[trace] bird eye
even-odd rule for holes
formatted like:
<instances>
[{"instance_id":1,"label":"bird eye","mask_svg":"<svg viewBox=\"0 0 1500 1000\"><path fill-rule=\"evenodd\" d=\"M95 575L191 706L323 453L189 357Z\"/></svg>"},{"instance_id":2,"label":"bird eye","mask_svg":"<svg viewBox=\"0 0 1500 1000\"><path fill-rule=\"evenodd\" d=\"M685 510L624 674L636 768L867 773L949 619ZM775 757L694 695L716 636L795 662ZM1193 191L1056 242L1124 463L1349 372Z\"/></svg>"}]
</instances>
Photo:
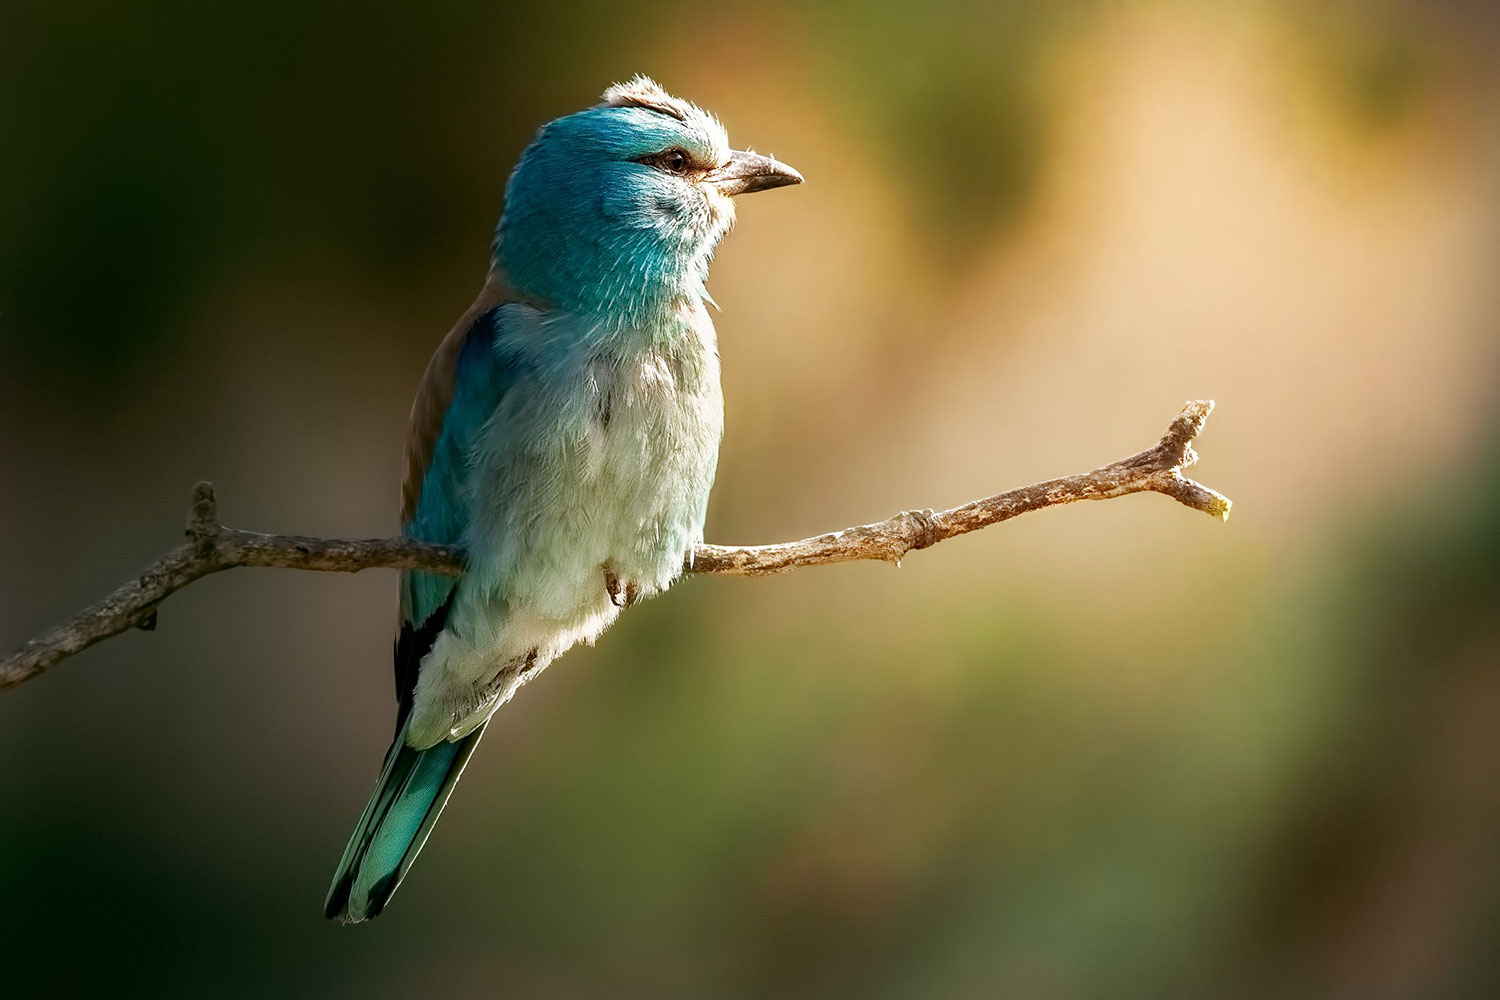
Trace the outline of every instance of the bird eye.
<instances>
[{"instance_id":1,"label":"bird eye","mask_svg":"<svg viewBox=\"0 0 1500 1000\"><path fill-rule=\"evenodd\" d=\"M676 147L662 152L641 158L637 161L675 175L684 175L692 170L693 162L686 152Z\"/></svg>"}]
</instances>

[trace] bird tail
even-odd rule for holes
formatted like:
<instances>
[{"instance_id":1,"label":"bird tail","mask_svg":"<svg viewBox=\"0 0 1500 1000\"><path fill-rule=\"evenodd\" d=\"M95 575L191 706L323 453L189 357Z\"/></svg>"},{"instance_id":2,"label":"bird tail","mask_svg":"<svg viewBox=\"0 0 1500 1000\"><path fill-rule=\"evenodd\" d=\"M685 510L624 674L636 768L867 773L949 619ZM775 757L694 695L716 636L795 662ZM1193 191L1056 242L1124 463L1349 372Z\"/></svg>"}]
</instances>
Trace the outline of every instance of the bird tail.
<instances>
[{"instance_id":1,"label":"bird tail","mask_svg":"<svg viewBox=\"0 0 1500 1000\"><path fill-rule=\"evenodd\" d=\"M406 723L402 725L386 755L382 775L346 847L325 902L325 917L352 924L377 916L392 897L424 844L486 728L487 722L463 738L419 750L405 744Z\"/></svg>"}]
</instances>

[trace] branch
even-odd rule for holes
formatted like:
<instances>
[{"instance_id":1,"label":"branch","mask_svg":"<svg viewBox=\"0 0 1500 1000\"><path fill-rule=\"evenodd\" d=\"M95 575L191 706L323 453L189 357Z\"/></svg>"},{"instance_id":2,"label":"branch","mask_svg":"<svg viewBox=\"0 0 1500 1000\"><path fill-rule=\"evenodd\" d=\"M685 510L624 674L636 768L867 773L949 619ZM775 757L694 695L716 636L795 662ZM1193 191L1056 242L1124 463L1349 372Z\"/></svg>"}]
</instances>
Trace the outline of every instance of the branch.
<instances>
[{"instance_id":1,"label":"branch","mask_svg":"<svg viewBox=\"0 0 1500 1000\"><path fill-rule=\"evenodd\" d=\"M457 576L462 570L462 555L453 549L403 537L376 539L324 539L287 535L272 535L225 527L218 523L217 502L212 484L200 481L194 488L185 541L107 597L0 659L0 691L21 683L94 644L134 628L150 631L156 627L158 605L170 595L209 574L238 567L263 567L353 573L368 568L420 569Z\"/></svg>"},{"instance_id":2,"label":"branch","mask_svg":"<svg viewBox=\"0 0 1500 1000\"><path fill-rule=\"evenodd\" d=\"M1194 509L1227 520L1231 501L1181 474L1198 459L1191 446L1213 407L1211 400L1187 403L1157 445L1136 455L1080 475L1054 479L980 499L946 511L904 511L887 520L786 543L752 546L698 545L684 568L688 573L760 576L804 566L873 559L898 563L909 552L1045 507L1149 491L1165 494ZM388 568L460 575L464 562L461 550L402 537L375 539L326 539L252 532L220 525L213 485L200 481L194 489L185 542L104 599L0 659L0 690L18 685L96 643L134 628L154 630L159 606L168 596L205 576L240 566L338 572Z\"/></svg>"},{"instance_id":3,"label":"branch","mask_svg":"<svg viewBox=\"0 0 1500 1000\"><path fill-rule=\"evenodd\" d=\"M766 575L801 567L860 560L882 560L898 564L907 553L1036 510L1083 500L1106 499L1139 492L1159 492L1224 521L1230 516L1231 500L1183 475L1181 471L1198 461L1190 442L1200 433L1214 405L1213 401L1192 401L1185 405L1160 441L1153 448L1084 474L1054 479L1001 493L937 513L929 509L904 511L885 521L857 526L793 542L753 546L699 545L695 550L688 566L689 572L754 576Z\"/></svg>"}]
</instances>

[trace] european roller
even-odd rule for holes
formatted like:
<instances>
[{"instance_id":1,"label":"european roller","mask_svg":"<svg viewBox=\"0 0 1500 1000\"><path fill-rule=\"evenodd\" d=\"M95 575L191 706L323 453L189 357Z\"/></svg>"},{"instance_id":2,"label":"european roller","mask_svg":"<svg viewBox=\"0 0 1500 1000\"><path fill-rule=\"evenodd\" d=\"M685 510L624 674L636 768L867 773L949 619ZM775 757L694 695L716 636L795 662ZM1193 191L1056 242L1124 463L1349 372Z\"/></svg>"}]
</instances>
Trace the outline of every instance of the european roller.
<instances>
[{"instance_id":1,"label":"european roller","mask_svg":"<svg viewBox=\"0 0 1500 1000\"><path fill-rule=\"evenodd\" d=\"M354 923L379 915L415 860L495 711L564 651L599 636L630 603L668 588L702 535L724 419L719 360L705 285L712 253L734 220L733 196L802 182L801 174L770 157L730 148L725 129L713 116L640 77L607 90L600 104L543 126L510 176L486 282L475 303L441 342L419 385L406 441L400 517L407 536L464 548L467 568L458 578L410 570L400 580L400 624L395 646L397 728L378 782L339 863L325 905L326 916Z\"/></svg>"}]
</instances>

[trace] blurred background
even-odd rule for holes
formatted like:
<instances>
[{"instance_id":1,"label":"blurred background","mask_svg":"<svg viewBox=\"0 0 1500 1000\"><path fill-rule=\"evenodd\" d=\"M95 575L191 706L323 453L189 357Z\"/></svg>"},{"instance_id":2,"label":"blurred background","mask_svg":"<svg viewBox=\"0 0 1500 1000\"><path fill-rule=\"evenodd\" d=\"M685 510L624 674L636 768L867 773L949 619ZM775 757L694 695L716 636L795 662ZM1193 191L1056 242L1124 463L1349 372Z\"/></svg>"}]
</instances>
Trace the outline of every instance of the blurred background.
<instances>
[{"instance_id":1,"label":"blurred background","mask_svg":"<svg viewBox=\"0 0 1500 1000\"><path fill-rule=\"evenodd\" d=\"M1500 21L1492 4L1239 2L823 4L493 4L4 2L0 22L0 647L17 644L128 578L177 540L193 481L214 480L229 524L331 536L392 533L404 417L427 355L479 286L507 172L535 128L638 70L719 113L734 139L799 166L807 186L747 201L713 271L729 413L709 541L776 541L1086 469L1152 444L1184 398L1216 397L1197 474L1237 503L1226 526L1152 495L1045 512L885 565L846 565L760 580L694 579L632 612L595 648L575 651L502 712L411 879L379 922L343 929L320 919L321 896L389 738L394 576L242 571L202 581L166 604L157 633L125 635L0 698L0 956L11 995L682 997L1483 997L1500 989L1500 351Z\"/></svg>"}]
</instances>

